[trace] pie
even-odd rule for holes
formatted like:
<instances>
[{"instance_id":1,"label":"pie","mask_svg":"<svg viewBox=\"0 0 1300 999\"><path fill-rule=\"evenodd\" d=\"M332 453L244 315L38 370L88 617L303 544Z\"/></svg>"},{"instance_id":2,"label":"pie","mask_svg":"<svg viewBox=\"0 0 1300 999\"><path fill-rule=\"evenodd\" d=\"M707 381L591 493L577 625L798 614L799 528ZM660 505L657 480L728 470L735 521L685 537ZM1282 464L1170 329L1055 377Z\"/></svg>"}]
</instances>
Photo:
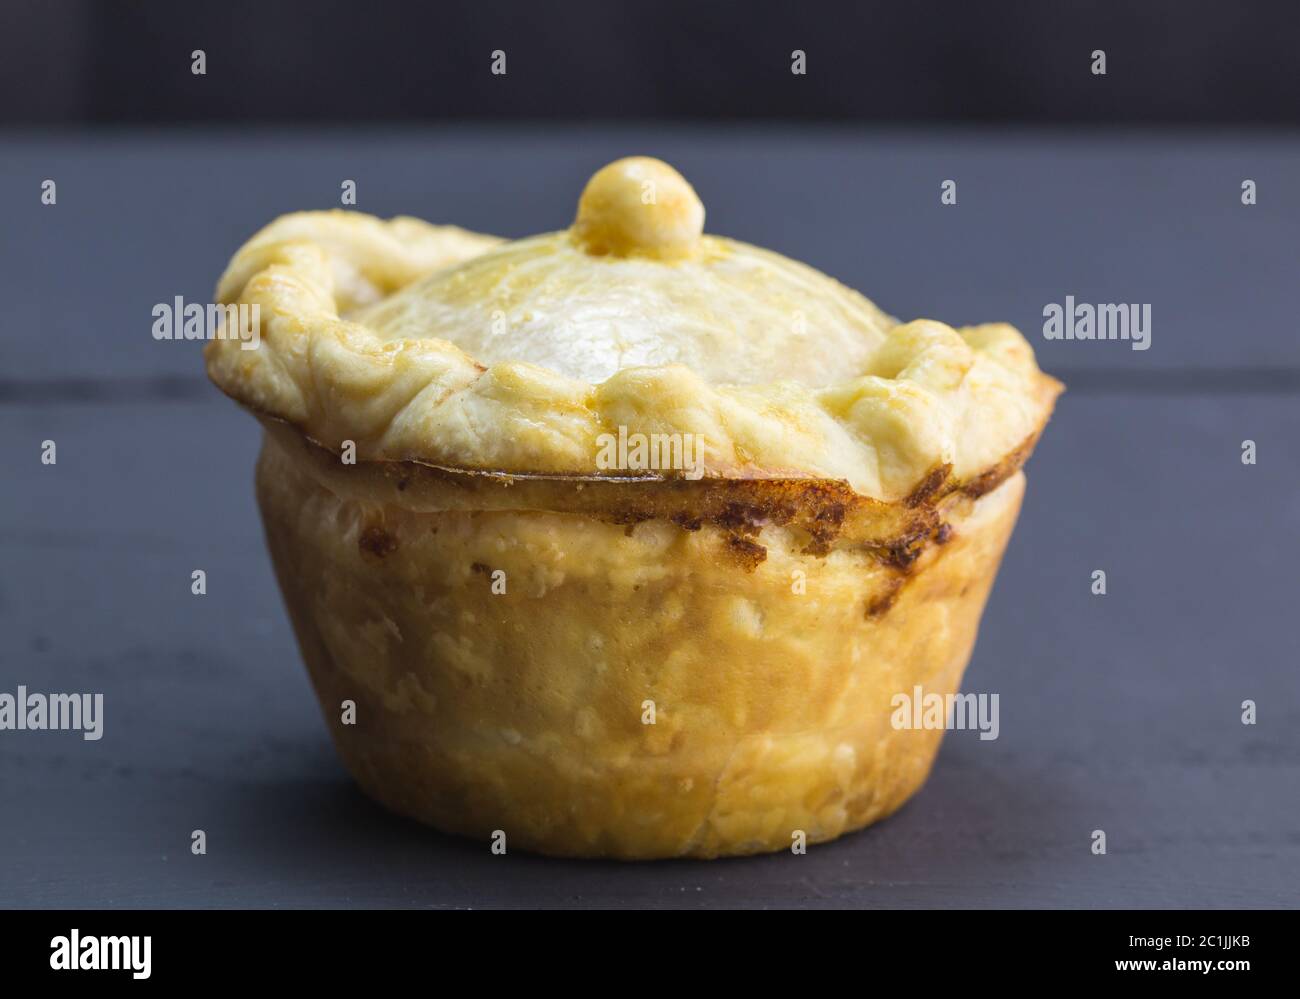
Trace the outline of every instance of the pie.
<instances>
[{"instance_id":1,"label":"pie","mask_svg":"<svg viewBox=\"0 0 1300 999\"><path fill-rule=\"evenodd\" d=\"M894 812L924 782L944 732L891 724L897 694L957 692L987 595L1022 501L1025 463L1063 386L1039 371L1028 342L1005 323L956 328L932 320L901 323L835 280L779 254L703 232L704 210L692 186L667 164L640 156L611 163L589 179L570 229L511 242L406 217L384 221L351 211L294 213L272 222L237 252L218 285L220 303L258 306L260 342L214 339L205 351L209 377L265 427L256 480L267 541L296 635L340 756L363 790L391 809L451 832L542 854L632 859L745 854L828 840Z\"/></svg>"}]
</instances>

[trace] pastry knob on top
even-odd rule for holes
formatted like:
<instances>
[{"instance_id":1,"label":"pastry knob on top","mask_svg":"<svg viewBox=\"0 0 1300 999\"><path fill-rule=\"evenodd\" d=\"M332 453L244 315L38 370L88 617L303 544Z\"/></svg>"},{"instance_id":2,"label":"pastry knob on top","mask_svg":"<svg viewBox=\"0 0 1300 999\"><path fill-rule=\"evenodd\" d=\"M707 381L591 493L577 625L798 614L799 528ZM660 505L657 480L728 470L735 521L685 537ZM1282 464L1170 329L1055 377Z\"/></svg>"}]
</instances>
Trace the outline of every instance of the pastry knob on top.
<instances>
[{"instance_id":1,"label":"pastry knob on top","mask_svg":"<svg viewBox=\"0 0 1300 999\"><path fill-rule=\"evenodd\" d=\"M580 246L592 256L646 257L664 260L682 259L695 253L703 228L705 212L699 197L683 176L665 162L649 157L630 157L615 161L595 173L588 182L579 200L577 215L571 231Z\"/></svg>"}]
</instances>

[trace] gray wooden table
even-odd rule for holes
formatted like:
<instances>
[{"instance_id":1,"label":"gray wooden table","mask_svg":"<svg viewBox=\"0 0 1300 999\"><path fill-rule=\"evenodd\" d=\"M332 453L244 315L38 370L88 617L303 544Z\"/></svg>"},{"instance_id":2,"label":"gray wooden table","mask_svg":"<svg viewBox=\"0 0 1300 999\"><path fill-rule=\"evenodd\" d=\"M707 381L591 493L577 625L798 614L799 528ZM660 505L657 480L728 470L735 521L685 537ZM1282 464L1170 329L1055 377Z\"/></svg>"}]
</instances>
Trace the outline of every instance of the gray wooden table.
<instances>
[{"instance_id":1,"label":"gray wooden table","mask_svg":"<svg viewBox=\"0 0 1300 999\"><path fill-rule=\"evenodd\" d=\"M95 743L66 732L0 732L0 906L554 906L1191 907L1294 906L1300 898L1300 675L1295 621L1300 542L1300 337L1297 333L1300 140L1273 135L803 131L586 127L582 129L0 135L2 332L0 343L0 688L104 693L104 737ZM1031 464L1027 503L984 620L965 689L1000 694L1000 739L951 732L928 786L894 819L803 856L631 865L504 857L389 816L356 792L334 758L278 599L251 496L256 428L204 382L196 344L154 342L149 333L154 302L205 300L238 242L279 211L335 205L342 180L355 179L363 211L405 213L513 236L567 225L581 183L601 162L635 151L675 162L703 195L711 229L770 246L827 270L902 317L1012 321L1033 338L1043 366L1072 385ZM1121 343L1043 342L1041 309L1069 294L1082 301L1151 303L1153 347L1138 353ZM208 595L190 595L191 569L207 570ZM939 205L942 180L958 181L958 205ZM1242 206L1240 183L1256 180L1260 203ZM40 205L40 182L57 181L57 205ZM207 856L189 852L194 828L208 833ZM1094 569L1108 572L1108 594L1089 593ZM44 439L57 441L58 465L40 464ZM1106 830L1108 854L1090 852L1092 830ZM1257 441L1258 464L1240 462L1245 438ZM1240 723L1245 699L1257 703L1258 724Z\"/></svg>"}]
</instances>

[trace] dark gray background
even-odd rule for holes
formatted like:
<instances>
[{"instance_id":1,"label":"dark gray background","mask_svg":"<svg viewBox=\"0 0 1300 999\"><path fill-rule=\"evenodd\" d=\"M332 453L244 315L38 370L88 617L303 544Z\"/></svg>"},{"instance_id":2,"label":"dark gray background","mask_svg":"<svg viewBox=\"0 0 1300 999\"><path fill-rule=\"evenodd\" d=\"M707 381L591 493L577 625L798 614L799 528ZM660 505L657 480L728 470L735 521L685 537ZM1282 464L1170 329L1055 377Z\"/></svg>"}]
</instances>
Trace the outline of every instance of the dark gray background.
<instances>
[{"instance_id":1,"label":"dark gray background","mask_svg":"<svg viewBox=\"0 0 1300 999\"><path fill-rule=\"evenodd\" d=\"M5 318L0 353L0 690L103 691L105 738L86 743L75 733L0 733L0 905L15 906L1294 906L1300 887L1300 689L1294 621L1300 546L1300 337L1295 333L1300 144L1293 135L799 128L578 127L15 135L0 136L4 223L0 270ZM503 857L390 816L361 797L333 757L271 575L252 498L256 425L203 381L197 345L152 341L150 308L177 295L204 302L237 244L278 212L336 205L341 180L356 179L362 211L410 214L513 236L568 224L581 183L603 161L632 152L659 155L680 166L705 199L710 229L770 246L829 271L902 317L1013 321L1033 340L1043 366L1071 385L1031 464L1026 507L989 605L964 689L1001 695L1001 739L951 732L927 787L894 819L798 857L627 865ZM1151 302L1154 346L1142 354L1120 343L1044 343L1041 308L1069 294L1090 302ZM940 207L939 182L958 181L959 205ZM38 204L42 179L58 180L58 206ZM191 569L207 569L208 596L190 596ZM1259 182L1259 205L1241 206L1240 181ZM207 830L209 855L189 854L192 829ZM58 441L58 465L40 465L40 441ZM1240 464L1242 439L1258 441L1259 465ZM1089 595L1090 573L1109 574L1108 596ZM1091 855L1090 832L1107 831L1109 855ZM1240 703L1258 702L1259 725L1242 726Z\"/></svg>"},{"instance_id":2,"label":"dark gray background","mask_svg":"<svg viewBox=\"0 0 1300 999\"><path fill-rule=\"evenodd\" d=\"M1300 123L1295 55L1300 9L1277 0L806 0L782 3L657 0L653 6L605 0L476 0L472 3L332 0L0 0L0 122L396 122L607 119L777 119L870 122ZM208 55L208 75L190 75L190 53L199 48ZM1091 75L1091 52L1107 53L1107 75ZM490 73L492 52L507 53L507 75ZM806 53L806 75L789 72L794 49Z\"/></svg>"}]
</instances>

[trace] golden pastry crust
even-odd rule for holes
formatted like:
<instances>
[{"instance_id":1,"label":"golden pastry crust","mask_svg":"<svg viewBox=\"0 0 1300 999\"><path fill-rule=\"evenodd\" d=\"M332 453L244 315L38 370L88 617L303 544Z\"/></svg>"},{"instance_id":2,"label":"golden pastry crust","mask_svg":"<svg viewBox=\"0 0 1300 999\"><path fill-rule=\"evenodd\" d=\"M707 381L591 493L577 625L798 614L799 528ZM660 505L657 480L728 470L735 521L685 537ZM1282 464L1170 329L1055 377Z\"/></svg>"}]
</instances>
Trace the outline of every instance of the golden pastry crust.
<instances>
[{"instance_id":1,"label":"golden pastry crust","mask_svg":"<svg viewBox=\"0 0 1300 999\"><path fill-rule=\"evenodd\" d=\"M276 220L238 252L219 285L220 301L260 306L260 345L217 340L206 349L210 377L265 425L256 489L276 570L317 694L341 756L364 790L395 810L448 830L549 854L635 858L726 855L789 848L799 832L818 843L888 815L922 784L942 733L891 726L896 694L956 692L1024 487L1022 468L1062 386L1039 371L1024 337L1002 323L956 329L928 320L900 324L839 282L776 254L703 233L704 212L692 187L666 164L635 157L609 165L590 180L571 230L510 242L404 218L386 222L353 213L303 213ZM606 466L601 435L702 439L704 460L693 469Z\"/></svg>"},{"instance_id":2,"label":"golden pastry crust","mask_svg":"<svg viewBox=\"0 0 1300 999\"><path fill-rule=\"evenodd\" d=\"M1061 386L1039 371L1024 337L1003 323L957 329L926 319L898 325L866 299L823 275L771 252L697 232L690 185L664 165L638 158L606 167L590 183L573 230L497 246L494 239L401 218L388 223L354 213L303 213L279 219L238 252L217 289L221 302L259 305L262 318L260 348L244 351L236 340L215 340L207 347L208 373L224 391L256 411L287 420L334 449L354 441L360 459L416 460L447 467L527 474L611 474L598 463L602 434L690 436L703 442L703 474L718 478L806 477L843 480L861 495L892 503L908 496L938 466L949 466L956 481L972 480L1042 429ZM649 189L656 203L640 204Z\"/></svg>"},{"instance_id":3,"label":"golden pastry crust","mask_svg":"<svg viewBox=\"0 0 1300 999\"><path fill-rule=\"evenodd\" d=\"M726 529L709 523L692 532L662 519L626 527L589 514L503 508L485 512L455 508L452 484L394 489L391 470L375 465L347 467L285 425L269 424L256 481L269 547L307 665L341 757L365 791L396 811L484 841L501 829L509 847L557 855L624 858L701 857L789 849L798 830L817 843L877 820L900 806L925 780L943 732L892 728L892 698L921 684L927 693L955 692L975 638L978 619L1020 504L1025 478L1018 472L978 499L954 492L938 505L943 535L907 566L891 565L866 548L844 545L821 557L803 553L802 539L786 527L766 527L751 537L764 556L751 561ZM356 703L355 725L341 720L345 699Z\"/></svg>"}]
</instances>

